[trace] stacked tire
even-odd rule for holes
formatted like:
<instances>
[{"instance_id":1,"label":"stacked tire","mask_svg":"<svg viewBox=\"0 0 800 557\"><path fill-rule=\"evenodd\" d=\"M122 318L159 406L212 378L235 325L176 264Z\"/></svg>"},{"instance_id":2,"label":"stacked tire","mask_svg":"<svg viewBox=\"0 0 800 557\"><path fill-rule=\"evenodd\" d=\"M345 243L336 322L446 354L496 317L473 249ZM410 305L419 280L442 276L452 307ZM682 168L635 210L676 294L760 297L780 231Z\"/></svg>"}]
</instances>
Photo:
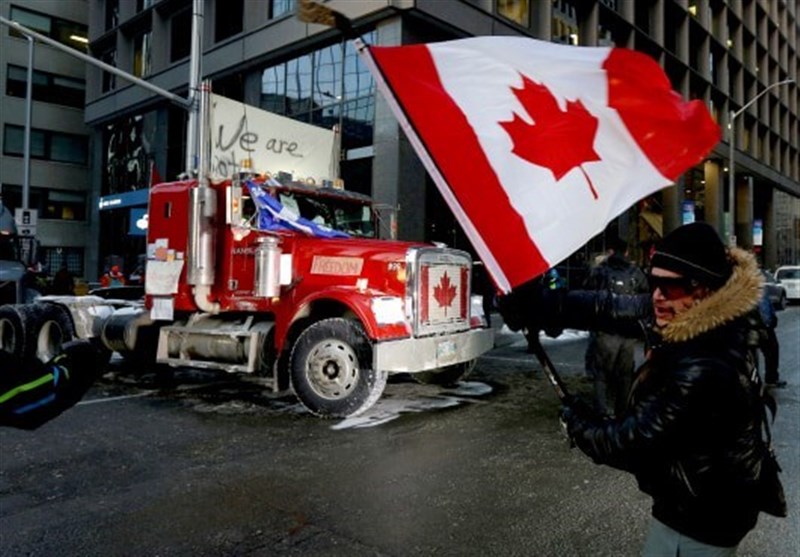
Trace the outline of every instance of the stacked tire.
<instances>
[{"instance_id":1,"label":"stacked tire","mask_svg":"<svg viewBox=\"0 0 800 557\"><path fill-rule=\"evenodd\" d=\"M58 305L46 303L7 305L0 307L0 349L9 352L24 362L36 359L42 362L47 362L61 352L62 345L75 338L75 329L68 311Z\"/></svg>"}]
</instances>

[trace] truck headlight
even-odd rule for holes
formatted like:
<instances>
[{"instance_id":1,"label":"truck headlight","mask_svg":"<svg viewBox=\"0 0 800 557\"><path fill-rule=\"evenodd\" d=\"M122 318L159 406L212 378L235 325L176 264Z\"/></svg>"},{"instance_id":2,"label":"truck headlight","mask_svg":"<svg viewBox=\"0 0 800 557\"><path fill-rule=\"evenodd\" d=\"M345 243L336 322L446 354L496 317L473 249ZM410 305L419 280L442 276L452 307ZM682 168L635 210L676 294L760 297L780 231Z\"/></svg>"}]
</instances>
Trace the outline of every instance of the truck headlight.
<instances>
[{"instance_id":1,"label":"truck headlight","mask_svg":"<svg viewBox=\"0 0 800 557\"><path fill-rule=\"evenodd\" d=\"M405 316L403 306L403 300L398 297L392 297L386 296L384 297L376 297L371 299L372 310L377 323L382 325L400 323L405 322Z\"/></svg>"},{"instance_id":2,"label":"truck headlight","mask_svg":"<svg viewBox=\"0 0 800 557\"><path fill-rule=\"evenodd\" d=\"M487 322L483 307L483 296L479 295L471 295L470 300L470 322L474 325L476 321L482 326L486 326Z\"/></svg>"}]
</instances>

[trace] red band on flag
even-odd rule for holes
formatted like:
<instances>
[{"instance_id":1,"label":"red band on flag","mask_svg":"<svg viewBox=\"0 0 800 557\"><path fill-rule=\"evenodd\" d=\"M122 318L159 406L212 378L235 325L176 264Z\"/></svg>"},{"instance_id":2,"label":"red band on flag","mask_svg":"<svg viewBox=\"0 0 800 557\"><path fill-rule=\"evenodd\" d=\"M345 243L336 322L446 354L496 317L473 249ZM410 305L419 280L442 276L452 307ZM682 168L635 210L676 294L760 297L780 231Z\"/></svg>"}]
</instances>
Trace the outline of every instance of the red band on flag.
<instances>
[{"instance_id":1,"label":"red band on flag","mask_svg":"<svg viewBox=\"0 0 800 557\"><path fill-rule=\"evenodd\" d=\"M648 56L639 52L614 48L603 65L608 77L608 98L609 106L616 109L638 146L663 176L674 181L687 169L699 163L721 138L721 128L710 118L704 103L699 100L686 102L672 89L668 78L657 62Z\"/></svg>"},{"instance_id":2,"label":"red band on flag","mask_svg":"<svg viewBox=\"0 0 800 557\"><path fill-rule=\"evenodd\" d=\"M473 129L463 113L444 89L430 53L424 45L413 45L400 48L386 47L371 47L370 52L377 63L383 70L384 77L427 150L464 211L513 287L543 273L550 267L530 237L522 218L512 206L507 194L487 158Z\"/></svg>"}]
</instances>

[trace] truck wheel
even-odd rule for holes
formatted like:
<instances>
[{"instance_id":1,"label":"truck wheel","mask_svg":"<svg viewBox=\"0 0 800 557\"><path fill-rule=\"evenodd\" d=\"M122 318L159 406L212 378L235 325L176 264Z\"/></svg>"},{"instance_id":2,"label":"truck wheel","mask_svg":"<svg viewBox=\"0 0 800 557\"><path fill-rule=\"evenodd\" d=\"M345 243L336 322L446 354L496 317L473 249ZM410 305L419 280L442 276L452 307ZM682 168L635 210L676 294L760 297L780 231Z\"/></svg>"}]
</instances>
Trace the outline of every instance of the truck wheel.
<instances>
[{"instance_id":1,"label":"truck wheel","mask_svg":"<svg viewBox=\"0 0 800 557\"><path fill-rule=\"evenodd\" d=\"M72 340L75 336L74 327L66 310L54 304L41 304L41 310L33 321L33 326L26 340L26 356L33 357L45 363L62 352L62 345Z\"/></svg>"},{"instance_id":2,"label":"truck wheel","mask_svg":"<svg viewBox=\"0 0 800 557\"><path fill-rule=\"evenodd\" d=\"M0 349L10 353L21 360L24 356L25 336L27 316L20 306L6 305L0 308Z\"/></svg>"},{"instance_id":3,"label":"truck wheel","mask_svg":"<svg viewBox=\"0 0 800 557\"><path fill-rule=\"evenodd\" d=\"M297 339L290 357L290 371L292 387L300 400L309 411L324 418L343 418L355 416L365 411L375 403L381 395L387 382L388 372L371 369L371 349L369 341L361 325L355 321L331 317L312 324Z\"/></svg>"},{"instance_id":4,"label":"truck wheel","mask_svg":"<svg viewBox=\"0 0 800 557\"><path fill-rule=\"evenodd\" d=\"M470 373L476 364L477 360L472 360L445 367L435 371L430 371L415 373L411 376L418 382L424 384L429 384L441 386L453 386Z\"/></svg>"}]
</instances>

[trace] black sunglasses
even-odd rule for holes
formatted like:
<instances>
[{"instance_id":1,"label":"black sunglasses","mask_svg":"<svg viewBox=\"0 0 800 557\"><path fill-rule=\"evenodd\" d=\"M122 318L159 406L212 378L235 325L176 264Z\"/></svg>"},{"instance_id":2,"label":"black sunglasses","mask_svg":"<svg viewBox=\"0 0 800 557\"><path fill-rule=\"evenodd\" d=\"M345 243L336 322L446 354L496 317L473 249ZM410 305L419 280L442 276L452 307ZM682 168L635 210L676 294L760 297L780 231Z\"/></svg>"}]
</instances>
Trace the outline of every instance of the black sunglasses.
<instances>
[{"instance_id":1,"label":"black sunglasses","mask_svg":"<svg viewBox=\"0 0 800 557\"><path fill-rule=\"evenodd\" d=\"M684 296L696 288L698 285L697 281L684 277L670 277L656 276L649 274L648 279L651 292L653 292L657 289L661 291L662 295L666 298L674 298Z\"/></svg>"}]
</instances>

